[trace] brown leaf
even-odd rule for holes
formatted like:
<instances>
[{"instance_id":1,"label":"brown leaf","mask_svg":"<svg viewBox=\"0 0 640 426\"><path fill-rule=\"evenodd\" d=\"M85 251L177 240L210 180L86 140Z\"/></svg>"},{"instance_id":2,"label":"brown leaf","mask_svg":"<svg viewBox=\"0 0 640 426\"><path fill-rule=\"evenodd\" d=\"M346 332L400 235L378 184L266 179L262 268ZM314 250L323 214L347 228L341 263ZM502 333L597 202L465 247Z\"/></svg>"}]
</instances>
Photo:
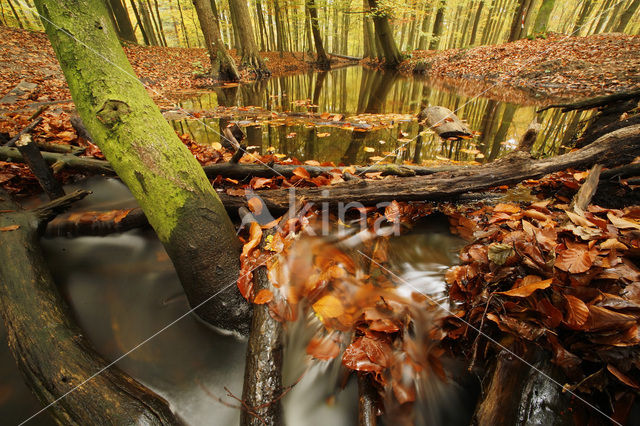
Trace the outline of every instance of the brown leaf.
<instances>
[{"instance_id":1,"label":"brown leaf","mask_svg":"<svg viewBox=\"0 0 640 426\"><path fill-rule=\"evenodd\" d=\"M263 204L260 198L258 197L254 197L248 200L248 206L250 211L258 215L262 212L263 208Z\"/></svg>"},{"instance_id":2,"label":"brown leaf","mask_svg":"<svg viewBox=\"0 0 640 426\"><path fill-rule=\"evenodd\" d=\"M613 375L621 382L635 389L640 389L640 388L636 382L635 382L630 378L624 374L614 366L610 364L607 365L607 370Z\"/></svg>"},{"instance_id":3,"label":"brown leaf","mask_svg":"<svg viewBox=\"0 0 640 426\"><path fill-rule=\"evenodd\" d=\"M347 368L358 371L374 371L379 372L390 365L390 353L391 349L387 343L364 336L357 339L351 344L347 348L344 353L342 362Z\"/></svg>"},{"instance_id":4,"label":"brown leaf","mask_svg":"<svg viewBox=\"0 0 640 426\"><path fill-rule=\"evenodd\" d=\"M302 167L299 167L293 170L293 174L301 178L306 179L310 179L311 177L309 173L306 169Z\"/></svg>"},{"instance_id":5,"label":"brown leaf","mask_svg":"<svg viewBox=\"0 0 640 426\"><path fill-rule=\"evenodd\" d=\"M247 256L254 248L258 246L262 237L262 230L260 226L257 222L252 222L250 226L250 234L249 241L243 245L242 256Z\"/></svg>"},{"instance_id":6,"label":"brown leaf","mask_svg":"<svg viewBox=\"0 0 640 426\"><path fill-rule=\"evenodd\" d=\"M385 215L386 219L390 222L395 223L399 222L400 218L400 206L398 202L394 200L385 208Z\"/></svg>"}]
</instances>

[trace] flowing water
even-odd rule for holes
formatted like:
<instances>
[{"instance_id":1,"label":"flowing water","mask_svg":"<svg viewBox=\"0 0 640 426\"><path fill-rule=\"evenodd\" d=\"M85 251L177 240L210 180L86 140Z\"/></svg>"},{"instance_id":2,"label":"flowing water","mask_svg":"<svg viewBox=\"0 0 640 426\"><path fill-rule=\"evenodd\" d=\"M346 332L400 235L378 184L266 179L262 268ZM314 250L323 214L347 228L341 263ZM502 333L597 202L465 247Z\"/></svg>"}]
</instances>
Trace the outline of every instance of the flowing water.
<instances>
[{"instance_id":1,"label":"flowing water","mask_svg":"<svg viewBox=\"0 0 640 426\"><path fill-rule=\"evenodd\" d=\"M390 127L358 136L350 129L275 122L256 126L248 134L250 144L263 151L273 147L276 152L303 160L366 163L372 155L381 155L406 143L396 161L413 160L417 162L442 157L460 160L491 160L505 153L526 129L535 114L535 106L503 103L481 98L474 99L430 87L422 81L368 71L358 66L324 73L290 76L204 94L182 102L184 108L192 111L211 110L220 105L258 106L268 111L289 111L339 114L402 114ZM188 306L173 268L162 246L150 230L137 230L114 236L43 240L43 247L57 283L71 305L75 316L98 351L107 359L116 359L188 312ZM238 424L239 411L222 404L214 398L229 400L223 388L227 387L236 395L241 396L246 343L214 332L187 315L139 347L116 365L166 398L177 413L190 424L223 425ZM395 273L429 294L441 295L444 289L444 270L457 262L456 252L463 242L449 234L446 221L430 219L410 234L391 238L390 261ZM283 400L288 424L325 425L351 425L357 417L357 391L354 382L338 393L327 366L318 365L309 371ZM405 141L417 136L418 126L411 118L425 104L441 105L457 111L472 129L484 133L474 141L443 142L430 135L419 144ZM5 344L0 347L0 415L3 424L17 424L39 410L39 404L24 385ZM128 190L116 179L92 178L75 186L93 190L93 195L74 206L75 210L94 210L132 207L136 204ZM561 116L550 113L543 116L543 134L535 148L540 153L555 153L578 125L581 115ZM203 144L219 141L219 119L196 120L177 118L171 124ZM455 408L443 416L447 424L468 424L468 408L459 411ZM465 401L468 392L457 385L437 392L453 401ZM296 369L303 360L303 349L291 344L288 350L289 367ZM44 412L29 424L53 424ZM364 146L375 148L373 153L364 150Z\"/></svg>"}]
</instances>

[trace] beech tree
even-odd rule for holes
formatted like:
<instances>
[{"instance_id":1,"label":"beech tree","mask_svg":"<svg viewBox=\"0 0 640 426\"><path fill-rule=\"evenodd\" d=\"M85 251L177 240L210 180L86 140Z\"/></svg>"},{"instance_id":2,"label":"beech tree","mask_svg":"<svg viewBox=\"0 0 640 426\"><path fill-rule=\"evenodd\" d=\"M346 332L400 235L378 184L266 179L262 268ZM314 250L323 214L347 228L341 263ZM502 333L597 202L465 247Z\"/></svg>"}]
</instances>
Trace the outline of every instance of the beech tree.
<instances>
[{"instance_id":1,"label":"beech tree","mask_svg":"<svg viewBox=\"0 0 640 426\"><path fill-rule=\"evenodd\" d=\"M255 37L249 14L249 10L247 5L246 0L229 0L229 5L232 16L234 16L233 22L235 32L239 39L239 53L241 56L241 61L242 65L252 69L258 77L266 76L270 73L259 53L259 51L255 41Z\"/></svg>"},{"instance_id":2,"label":"beech tree","mask_svg":"<svg viewBox=\"0 0 640 426\"><path fill-rule=\"evenodd\" d=\"M247 332L250 309L235 286L239 270L240 243L235 234L235 229L220 200L196 159L179 139L135 74L120 44L102 1L82 0L35 0L36 6L66 79L77 110L87 129L113 168L135 197L171 258L190 303L200 317L218 327ZM196 0L200 13L205 3L211 11L209 0Z\"/></svg>"},{"instance_id":3,"label":"beech tree","mask_svg":"<svg viewBox=\"0 0 640 426\"><path fill-rule=\"evenodd\" d=\"M388 16L388 11L382 9L378 7L377 0L368 0L372 13L372 17L375 29L375 36L379 43L384 56L385 66L391 68L397 67L402 61L402 56L393 36L393 32L389 23Z\"/></svg>"},{"instance_id":4,"label":"beech tree","mask_svg":"<svg viewBox=\"0 0 640 426\"><path fill-rule=\"evenodd\" d=\"M212 6L212 0L193 0L202 32L204 36L206 47L210 58L211 66L211 75L214 79L228 81L238 81L240 77L234 61L228 52L221 39L218 17L214 13Z\"/></svg>"}]
</instances>

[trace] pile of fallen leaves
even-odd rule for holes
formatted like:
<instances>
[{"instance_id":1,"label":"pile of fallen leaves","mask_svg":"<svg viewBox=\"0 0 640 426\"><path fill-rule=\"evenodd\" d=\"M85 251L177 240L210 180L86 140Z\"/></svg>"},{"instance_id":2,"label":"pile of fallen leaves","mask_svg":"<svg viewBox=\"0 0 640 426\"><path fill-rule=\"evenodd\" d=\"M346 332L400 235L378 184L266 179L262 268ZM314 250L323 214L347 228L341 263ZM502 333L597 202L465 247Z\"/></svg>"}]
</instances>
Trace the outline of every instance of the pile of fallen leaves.
<instances>
[{"instance_id":1,"label":"pile of fallen leaves","mask_svg":"<svg viewBox=\"0 0 640 426\"><path fill-rule=\"evenodd\" d=\"M457 310L444 321L443 329L449 339L467 346L470 341L484 349L473 348L475 352L491 357L493 345L485 339L476 339L478 329L515 350L531 344L547 349L553 356L553 362L562 368L572 389L589 393L605 390L638 391L640 381L639 333L640 311L640 269L636 264L640 246L640 207L632 207L621 210L602 208L591 204L586 211L570 209L568 205L545 200L526 204L501 203L494 206L460 207L449 206L443 210L449 215L453 231L471 241L460 253L461 265L451 268L446 275L451 300L456 302Z\"/></svg>"},{"instance_id":2,"label":"pile of fallen leaves","mask_svg":"<svg viewBox=\"0 0 640 426\"><path fill-rule=\"evenodd\" d=\"M602 34L585 37L570 37L560 34L550 34L547 39L523 40L500 45L482 46L469 49L453 49L440 52L426 51L411 51L412 57L401 64L401 70L405 72L424 72L433 77L445 77L458 79L475 80L521 88L528 91L549 96L584 96L599 95L629 90L640 87L640 76L638 72L640 61L637 53L640 48L640 37L621 34Z\"/></svg>"}]
</instances>

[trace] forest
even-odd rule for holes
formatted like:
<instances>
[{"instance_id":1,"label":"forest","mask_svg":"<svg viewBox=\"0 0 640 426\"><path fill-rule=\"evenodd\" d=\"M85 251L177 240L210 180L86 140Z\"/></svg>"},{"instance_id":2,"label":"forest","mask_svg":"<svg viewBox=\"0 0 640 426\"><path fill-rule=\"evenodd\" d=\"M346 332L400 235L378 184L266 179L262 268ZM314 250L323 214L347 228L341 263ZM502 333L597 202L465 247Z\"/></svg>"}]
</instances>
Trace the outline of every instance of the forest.
<instances>
[{"instance_id":1,"label":"forest","mask_svg":"<svg viewBox=\"0 0 640 426\"><path fill-rule=\"evenodd\" d=\"M635 425L640 413L640 0L383 0L0 0L0 416L2 424L157 425Z\"/></svg>"}]
</instances>

